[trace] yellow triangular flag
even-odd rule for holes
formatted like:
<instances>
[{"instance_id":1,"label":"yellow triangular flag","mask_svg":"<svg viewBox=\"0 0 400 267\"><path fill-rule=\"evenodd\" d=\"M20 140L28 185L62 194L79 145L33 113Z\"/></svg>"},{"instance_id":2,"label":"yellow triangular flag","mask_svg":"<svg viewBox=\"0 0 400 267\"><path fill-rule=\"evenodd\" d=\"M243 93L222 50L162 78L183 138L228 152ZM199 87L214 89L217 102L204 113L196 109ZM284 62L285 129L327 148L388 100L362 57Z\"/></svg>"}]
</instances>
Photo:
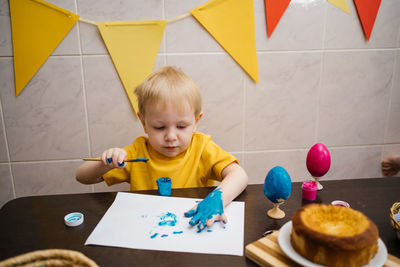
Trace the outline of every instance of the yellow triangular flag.
<instances>
[{"instance_id":1,"label":"yellow triangular flag","mask_svg":"<svg viewBox=\"0 0 400 267\"><path fill-rule=\"evenodd\" d=\"M347 0L326 0L337 7L341 9L347 13L350 14L349 8L348 5Z\"/></svg>"},{"instance_id":2,"label":"yellow triangular flag","mask_svg":"<svg viewBox=\"0 0 400 267\"><path fill-rule=\"evenodd\" d=\"M79 18L79 16L69 11L65 10L41 0L9 0L12 30L13 47L15 80L16 93L17 97L19 94L58 45L69 32Z\"/></svg>"},{"instance_id":3,"label":"yellow triangular flag","mask_svg":"<svg viewBox=\"0 0 400 267\"><path fill-rule=\"evenodd\" d=\"M253 0L212 0L192 10L191 13L198 21L216 40L249 75L254 80L258 83L258 74L256 48L255 27Z\"/></svg>"},{"instance_id":4,"label":"yellow triangular flag","mask_svg":"<svg viewBox=\"0 0 400 267\"><path fill-rule=\"evenodd\" d=\"M165 19L157 21L140 21L118 22L111 22L97 23L102 37L110 55L134 110L138 113L138 107L136 95L134 93L134 89L150 75L153 69L162 39L166 23Z\"/></svg>"}]
</instances>

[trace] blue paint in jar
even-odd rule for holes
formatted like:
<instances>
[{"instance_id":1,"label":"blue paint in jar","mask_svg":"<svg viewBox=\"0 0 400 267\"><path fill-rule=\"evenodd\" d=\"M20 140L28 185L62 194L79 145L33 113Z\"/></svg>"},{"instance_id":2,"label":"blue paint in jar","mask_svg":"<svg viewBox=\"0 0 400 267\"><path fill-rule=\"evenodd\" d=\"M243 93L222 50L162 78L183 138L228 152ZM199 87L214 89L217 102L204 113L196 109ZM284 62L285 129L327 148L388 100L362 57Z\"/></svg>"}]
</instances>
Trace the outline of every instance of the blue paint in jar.
<instances>
[{"instance_id":1,"label":"blue paint in jar","mask_svg":"<svg viewBox=\"0 0 400 267\"><path fill-rule=\"evenodd\" d=\"M171 188L172 182L171 184L171 179L167 177L162 177L156 180L158 188L159 195L164 196L171 196Z\"/></svg>"}]
</instances>

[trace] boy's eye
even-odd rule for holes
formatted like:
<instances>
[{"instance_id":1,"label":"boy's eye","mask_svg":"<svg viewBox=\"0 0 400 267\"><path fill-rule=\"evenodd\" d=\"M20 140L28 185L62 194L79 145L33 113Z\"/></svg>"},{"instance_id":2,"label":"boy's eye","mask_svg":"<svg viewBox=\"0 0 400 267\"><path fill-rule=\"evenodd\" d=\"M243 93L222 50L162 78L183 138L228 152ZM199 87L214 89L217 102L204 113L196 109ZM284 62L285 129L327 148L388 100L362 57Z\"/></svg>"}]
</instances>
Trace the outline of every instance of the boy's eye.
<instances>
[{"instance_id":1,"label":"boy's eye","mask_svg":"<svg viewBox=\"0 0 400 267\"><path fill-rule=\"evenodd\" d=\"M178 125L177 128L180 129L184 129L187 127L184 125Z\"/></svg>"},{"instance_id":2,"label":"boy's eye","mask_svg":"<svg viewBox=\"0 0 400 267\"><path fill-rule=\"evenodd\" d=\"M158 130L162 130L166 128L163 126L159 126L161 127L154 127L154 129Z\"/></svg>"}]
</instances>

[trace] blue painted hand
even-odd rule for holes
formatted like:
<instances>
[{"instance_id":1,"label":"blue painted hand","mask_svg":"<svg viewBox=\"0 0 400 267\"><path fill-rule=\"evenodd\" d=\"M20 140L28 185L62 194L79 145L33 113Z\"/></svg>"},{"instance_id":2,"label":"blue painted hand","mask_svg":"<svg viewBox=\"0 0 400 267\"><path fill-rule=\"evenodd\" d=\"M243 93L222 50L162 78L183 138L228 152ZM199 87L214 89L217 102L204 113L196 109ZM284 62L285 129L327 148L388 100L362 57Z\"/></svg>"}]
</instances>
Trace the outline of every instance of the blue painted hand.
<instances>
[{"instance_id":1,"label":"blue painted hand","mask_svg":"<svg viewBox=\"0 0 400 267\"><path fill-rule=\"evenodd\" d=\"M222 197L222 191L218 188L209 194L206 198L193 208L184 214L186 218L187 217L193 217L189 222L190 226L195 226L197 223L198 232L201 232L206 226L210 226L217 220L221 221L224 223L228 222L224 213Z\"/></svg>"}]
</instances>

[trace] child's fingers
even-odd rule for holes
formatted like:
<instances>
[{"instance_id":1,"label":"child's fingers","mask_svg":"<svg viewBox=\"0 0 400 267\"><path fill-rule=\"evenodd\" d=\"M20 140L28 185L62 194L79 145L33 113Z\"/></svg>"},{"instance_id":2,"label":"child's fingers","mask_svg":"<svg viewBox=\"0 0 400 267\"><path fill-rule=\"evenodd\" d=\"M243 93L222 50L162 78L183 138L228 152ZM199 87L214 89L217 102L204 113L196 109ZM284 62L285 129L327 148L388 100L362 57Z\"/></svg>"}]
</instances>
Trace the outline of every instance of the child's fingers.
<instances>
[{"instance_id":1,"label":"child's fingers","mask_svg":"<svg viewBox=\"0 0 400 267\"><path fill-rule=\"evenodd\" d=\"M197 212L189 222L190 225L193 226L199 223L200 220L202 216L202 214L198 212L198 214Z\"/></svg>"},{"instance_id":2,"label":"child's fingers","mask_svg":"<svg viewBox=\"0 0 400 267\"><path fill-rule=\"evenodd\" d=\"M216 215L216 216L214 215L211 219L207 220L206 224L208 227L212 226L212 225L215 221L219 221L224 224L228 223L227 222L227 218L224 212L222 215Z\"/></svg>"},{"instance_id":3,"label":"child's fingers","mask_svg":"<svg viewBox=\"0 0 400 267\"><path fill-rule=\"evenodd\" d=\"M220 218L222 219L220 219L223 224L225 224L229 221L228 220L224 212L221 216L220 214Z\"/></svg>"},{"instance_id":4,"label":"child's fingers","mask_svg":"<svg viewBox=\"0 0 400 267\"><path fill-rule=\"evenodd\" d=\"M190 217L194 216L197 210L197 208L198 204L196 204L193 208L186 212L184 214L185 217Z\"/></svg>"}]
</instances>

